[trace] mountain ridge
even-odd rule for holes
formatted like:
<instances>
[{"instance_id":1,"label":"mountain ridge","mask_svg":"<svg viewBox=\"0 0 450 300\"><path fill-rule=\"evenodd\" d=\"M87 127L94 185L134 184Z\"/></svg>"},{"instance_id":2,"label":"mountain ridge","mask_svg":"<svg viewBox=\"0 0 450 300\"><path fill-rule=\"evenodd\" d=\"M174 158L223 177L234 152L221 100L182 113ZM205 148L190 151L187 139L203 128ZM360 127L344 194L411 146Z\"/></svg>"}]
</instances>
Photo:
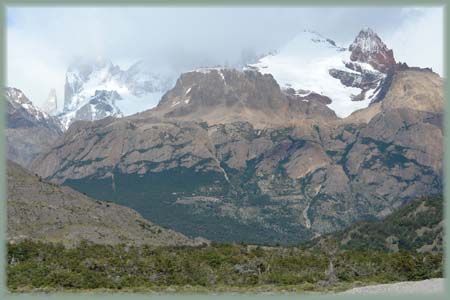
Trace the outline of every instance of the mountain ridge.
<instances>
[{"instance_id":1,"label":"mountain ridge","mask_svg":"<svg viewBox=\"0 0 450 300\"><path fill-rule=\"evenodd\" d=\"M432 72L408 68L396 70L391 86L384 99L357 113L358 117L302 120L307 114L297 114L301 122L264 127L243 115L239 109L219 110L219 121L212 122L204 110L194 122L189 110L187 115L168 114L182 103L188 93L192 96L187 106L197 102L212 111L228 102L242 103L256 111L273 110L289 103L289 97L270 76L249 71L235 74L237 78L248 75L250 84L235 87L228 71L193 72L181 78L182 83L167 93L160 107L132 116L119 119L110 118L91 123L81 123L69 130L52 151L42 155L33 162L33 169L45 178L74 187L96 198L114 201L129 199L128 205L141 212L147 217L188 235L199 235L221 241L270 242L296 242L342 228L360 219L386 216L401 203L429 193L442 192L442 171L443 139L442 128L443 104L442 79ZM274 84L259 90L261 99L273 99L271 95L279 95L278 103L262 102L255 106L251 104L254 87L267 80ZM329 112L324 101L310 99L305 105L311 102ZM208 83L197 95L192 83L203 85L202 80ZM195 224L211 224L207 228ZM232 92L225 93L230 87Z\"/></svg>"},{"instance_id":2,"label":"mountain ridge","mask_svg":"<svg viewBox=\"0 0 450 300\"><path fill-rule=\"evenodd\" d=\"M196 245L207 241L203 239L190 239L181 234L160 227L143 218L136 212L128 208L111 203L103 202L92 199L68 187L60 187L45 181L13 162L7 161L8 187L8 199L7 203L8 217L8 243L15 243L25 240L60 242L69 247L77 246L82 240L100 244L116 245L122 243L127 243L135 245L147 244L154 245Z\"/></svg>"},{"instance_id":3,"label":"mountain ridge","mask_svg":"<svg viewBox=\"0 0 450 300\"><path fill-rule=\"evenodd\" d=\"M40 153L45 152L47 148L51 146L54 141L62 135L61 125L58 119L53 117L36 107L32 103L21 90L15 88L7 87L3 89L5 97L6 103L7 122L5 131L7 148L7 158L27 167L34 157Z\"/></svg>"}]
</instances>

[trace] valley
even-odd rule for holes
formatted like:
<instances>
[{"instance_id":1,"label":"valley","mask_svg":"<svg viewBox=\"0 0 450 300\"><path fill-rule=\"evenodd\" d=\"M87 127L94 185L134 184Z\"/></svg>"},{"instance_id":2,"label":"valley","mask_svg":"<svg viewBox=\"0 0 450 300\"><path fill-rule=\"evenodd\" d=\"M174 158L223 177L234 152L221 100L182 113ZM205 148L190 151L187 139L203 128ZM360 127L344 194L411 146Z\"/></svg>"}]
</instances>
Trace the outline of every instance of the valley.
<instances>
[{"instance_id":1,"label":"valley","mask_svg":"<svg viewBox=\"0 0 450 300\"><path fill-rule=\"evenodd\" d=\"M269 292L334 293L365 285L439 278L443 276L444 78L429 68L413 67L396 59L394 53L372 29L363 27L349 45L342 45L314 31L303 30L275 53L250 58L242 67L200 67L178 73L158 71L142 61L121 68L108 59L78 59L67 68L64 87L64 104L61 109L54 88L42 109L32 103L21 89L10 87L4 89L7 108L6 139L7 143L8 211L8 288L14 293L33 292L139 291L149 293Z\"/></svg>"}]
</instances>

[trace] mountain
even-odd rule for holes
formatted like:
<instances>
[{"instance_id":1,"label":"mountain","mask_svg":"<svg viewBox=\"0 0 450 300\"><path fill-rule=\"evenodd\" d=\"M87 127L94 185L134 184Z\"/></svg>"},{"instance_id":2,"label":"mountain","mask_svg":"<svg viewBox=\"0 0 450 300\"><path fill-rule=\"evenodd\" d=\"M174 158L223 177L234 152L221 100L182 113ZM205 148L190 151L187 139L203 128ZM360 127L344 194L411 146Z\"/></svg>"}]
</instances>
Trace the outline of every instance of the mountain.
<instances>
[{"instance_id":1,"label":"mountain","mask_svg":"<svg viewBox=\"0 0 450 300\"><path fill-rule=\"evenodd\" d=\"M240 71L231 69L213 68L205 68L182 74L177 81L174 88L165 94L155 109L142 113L142 116L156 116L166 119L195 121L202 121L210 124L220 124L236 122L250 122L256 127L264 128L289 124L304 123L336 119L335 113L326 106L328 99L312 94L306 97L301 97L289 91L282 91L277 83L270 74L262 74L252 70Z\"/></svg>"},{"instance_id":2,"label":"mountain","mask_svg":"<svg viewBox=\"0 0 450 300\"><path fill-rule=\"evenodd\" d=\"M84 59L78 59L69 66L66 75L64 102L64 107L63 111L59 116L66 130L74 120L97 120L109 116L120 117L124 115L130 115L155 106L163 93L171 87L172 81L171 77L166 74L162 75L149 72L150 68L142 61L136 63L126 70L122 70L119 66L113 65L111 61L100 58L94 60ZM97 94L104 94L100 100Z\"/></svg>"},{"instance_id":3,"label":"mountain","mask_svg":"<svg viewBox=\"0 0 450 300\"><path fill-rule=\"evenodd\" d=\"M50 91L48 96L42 107L42 110L51 115L53 115L57 114L58 110L58 101L56 93L56 90L52 88Z\"/></svg>"},{"instance_id":4,"label":"mountain","mask_svg":"<svg viewBox=\"0 0 450 300\"><path fill-rule=\"evenodd\" d=\"M340 46L336 42L313 31L305 31L301 33L274 54L263 57L256 64L250 64L247 68L257 70L265 74L272 74L276 81L284 88L294 89L296 94L303 96L315 93L330 99L328 105L339 117L347 117L354 111L365 108L384 97L386 86L390 84L394 68L396 64L392 50L388 49L376 33L367 28L360 31L352 44L347 47Z\"/></svg>"},{"instance_id":5,"label":"mountain","mask_svg":"<svg viewBox=\"0 0 450 300\"><path fill-rule=\"evenodd\" d=\"M393 51L384 44L381 39L373 30L369 28L365 28L359 32L353 43L350 45L348 49L351 53L350 60L370 64L372 67L381 72L386 72L390 68L396 63L393 55Z\"/></svg>"},{"instance_id":6,"label":"mountain","mask_svg":"<svg viewBox=\"0 0 450 300\"><path fill-rule=\"evenodd\" d=\"M211 240L232 242L293 244L346 227L360 220L384 218L401 205L418 197L442 193L443 179L443 79L428 69L420 69L397 63L386 68L392 61L388 59L390 51L381 46L368 49L358 36L352 48L372 55L350 58L351 51L337 49L333 42L319 40L335 53L348 55L349 62L382 75L378 99L372 98L366 107L355 111L346 118L339 118L333 110L334 98L312 91L306 93L279 85L271 74L263 74L256 70L200 69L181 75L173 88L164 95L156 108L120 119L108 118L93 122L76 122L49 151L38 156L33 162L32 169L48 180L70 186L95 198L112 201L135 209L148 219L190 236L203 236ZM327 69L326 75L335 83L341 84L339 80L332 77ZM291 57L302 61L303 51Z\"/></svg>"},{"instance_id":7,"label":"mountain","mask_svg":"<svg viewBox=\"0 0 450 300\"><path fill-rule=\"evenodd\" d=\"M7 157L12 160L26 167L36 155L43 152L62 134L61 125L59 120L42 111L34 105L24 94L21 90L15 88L7 87L4 90L6 100L7 114L6 134L7 152Z\"/></svg>"},{"instance_id":8,"label":"mountain","mask_svg":"<svg viewBox=\"0 0 450 300\"><path fill-rule=\"evenodd\" d=\"M307 247L321 247L329 248L330 244L334 243L344 250L366 251L370 250L394 252L403 251L432 252L442 253L443 249L443 239L444 235L443 228L444 223L443 216L443 207L444 199L441 197L424 197L399 207L391 214L381 220L375 221L365 221L356 223L343 231L324 236L313 240L307 243Z\"/></svg>"},{"instance_id":9,"label":"mountain","mask_svg":"<svg viewBox=\"0 0 450 300\"><path fill-rule=\"evenodd\" d=\"M84 239L98 244L108 244L112 245L122 243L160 245L190 245L201 244L202 239L190 239L179 233L156 226L131 209L111 203L103 202L92 199L68 187L63 187L50 183L31 173L15 163L8 161L7 167L8 183L8 199L7 203L8 219L8 241L12 243L27 239L56 242L61 242L68 246L74 246Z\"/></svg>"},{"instance_id":10,"label":"mountain","mask_svg":"<svg viewBox=\"0 0 450 300\"><path fill-rule=\"evenodd\" d=\"M76 120L79 121L90 121L99 120L105 118L109 116L118 117L123 117L123 114L117 105L117 101L122 100L122 97L115 91L100 90L96 90L93 96L89 97L84 102L77 106L77 108L62 114L58 116L64 126L66 130L70 124Z\"/></svg>"}]
</instances>

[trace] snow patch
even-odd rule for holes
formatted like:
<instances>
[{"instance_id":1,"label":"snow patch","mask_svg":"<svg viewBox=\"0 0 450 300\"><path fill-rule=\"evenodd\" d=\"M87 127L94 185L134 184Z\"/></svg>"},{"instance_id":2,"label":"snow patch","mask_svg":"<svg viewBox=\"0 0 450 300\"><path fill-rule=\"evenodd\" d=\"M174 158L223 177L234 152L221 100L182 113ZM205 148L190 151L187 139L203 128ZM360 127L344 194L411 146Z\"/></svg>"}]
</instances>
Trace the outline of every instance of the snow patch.
<instances>
[{"instance_id":1,"label":"snow patch","mask_svg":"<svg viewBox=\"0 0 450 300\"><path fill-rule=\"evenodd\" d=\"M179 101L177 101L173 103L172 102L171 107L174 107L180 104L182 102Z\"/></svg>"},{"instance_id":2,"label":"snow patch","mask_svg":"<svg viewBox=\"0 0 450 300\"><path fill-rule=\"evenodd\" d=\"M193 72L196 72L206 74L216 71L219 72L224 68L222 67L201 67L203 68L198 68L193 70Z\"/></svg>"}]
</instances>

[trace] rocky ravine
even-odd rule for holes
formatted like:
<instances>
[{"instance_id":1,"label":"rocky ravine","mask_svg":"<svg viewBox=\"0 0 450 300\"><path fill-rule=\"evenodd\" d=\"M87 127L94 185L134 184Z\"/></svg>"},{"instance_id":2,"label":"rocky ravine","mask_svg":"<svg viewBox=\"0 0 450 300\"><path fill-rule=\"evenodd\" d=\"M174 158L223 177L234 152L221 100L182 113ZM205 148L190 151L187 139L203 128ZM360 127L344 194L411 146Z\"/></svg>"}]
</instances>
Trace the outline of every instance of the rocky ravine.
<instances>
[{"instance_id":1,"label":"rocky ravine","mask_svg":"<svg viewBox=\"0 0 450 300\"><path fill-rule=\"evenodd\" d=\"M328 232L343 228L357 220L385 216L404 202L422 195L442 193L442 146L443 87L441 77L429 71L398 65L384 99L341 120L326 106L327 98L310 95L306 98L281 90L271 76L252 71L243 72L222 70L197 71L182 75L173 89L165 95L156 109L121 119L108 118L95 122L76 122L48 153L40 155L33 163L33 169L47 179L71 186L95 198L114 201L135 209L151 220L191 236L201 236L218 241L243 241L251 243L294 243Z\"/></svg>"},{"instance_id":2,"label":"rocky ravine","mask_svg":"<svg viewBox=\"0 0 450 300\"><path fill-rule=\"evenodd\" d=\"M61 242L68 246L72 246L84 240L102 244L116 244L121 243L159 245L195 245L207 241L202 239L191 239L179 233L157 226L146 220L134 210L111 203L94 200L68 187L61 187L43 180L13 162L8 161L7 171L8 175L8 199L7 203L8 223L8 242L15 242L25 239L29 239L56 242Z\"/></svg>"}]
</instances>

